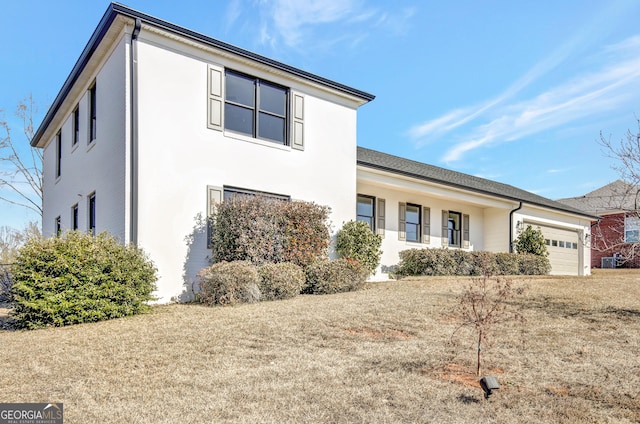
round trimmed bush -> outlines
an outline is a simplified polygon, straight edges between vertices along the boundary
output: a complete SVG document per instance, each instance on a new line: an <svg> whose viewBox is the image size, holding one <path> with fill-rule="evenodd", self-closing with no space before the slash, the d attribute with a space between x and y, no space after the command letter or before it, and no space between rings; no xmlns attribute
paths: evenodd
<svg viewBox="0 0 640 424"><path fill-rule="evenodd" d="M37 328L47 326L59 326L104 320L137 314L148 310L157 279L155 267L142 250L132 245L124 245L105 232L96 236L72 230L59 237L31 239L20 249L12 270L13 285L11 289L11 295L15 308L12 314L17 328Z"/></svg>
<svg viewBox="0 0 640 424"><path fill-rule="evenodd" d="M292 298L300 294L306 279L304 271L300 266L287 262L279 263L264 263L258 270L261 280L259 287L262 295L262 300L278 300Z"/></svg>
<svg viewBox="0 0 640 424"><path fill-rule="evenodd" d="M304 292L314 294L329 294L359 290L363 287L369 274L367 269L358 262L353 260L344 259L330 260L319 260L310 265L306 270L306 284Z"/></svg>
<svg viewBox="0 0 640 424"><path fill-rule="evenodd" d="M196 297L198 301L209 306L216 305L234 305L238 303L254 303L259 301L261 297L261 293L259 288L260 280L257 267L248 261L237 261L229 262L223 261L214 264L201 270L198 275L200 282L200 290Z"/></svg>

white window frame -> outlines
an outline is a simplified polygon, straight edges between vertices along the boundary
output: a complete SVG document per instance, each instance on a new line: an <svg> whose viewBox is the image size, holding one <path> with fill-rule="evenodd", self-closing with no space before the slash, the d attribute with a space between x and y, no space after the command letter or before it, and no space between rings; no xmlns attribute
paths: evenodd
<svg viewBox="0 0 640 424"><path fill-rule="evenodd" d="M640 242L640 216L634 215L625 216L624 227L624 235L625 243L635 243Z"/></svg>

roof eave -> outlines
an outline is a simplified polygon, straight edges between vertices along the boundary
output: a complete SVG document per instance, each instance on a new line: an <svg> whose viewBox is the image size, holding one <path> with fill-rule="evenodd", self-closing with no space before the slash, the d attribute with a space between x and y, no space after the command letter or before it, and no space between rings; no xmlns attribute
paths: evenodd
<svg viewBox="0 0 640 424"><path fill-rule="evenodd" d="M213 47L274 68L344 93L359 99L362 105L376 99L374 95L319 76L232 45L185 28L162 20L130 8L118 3L111 3L99 23L52 104L31 141L31 147L41 147L41 138L59 110L64 100L85 68L113 22L119 15L140 20L145 23L209 45Z"/></svg>
<svg viewBox="0 0 640 424"><path fill-rule="evenodd" d="M432 178L417 174L388 167L359 160L358 159L357 165L395 174L409 177L442 185L485 195L522 203L570 214L588 218L591 220L596 220L600 218L597 216L588 214L578 211L570 210L539 203L506 195L504 195L463 185L440 179Z"/></svg>

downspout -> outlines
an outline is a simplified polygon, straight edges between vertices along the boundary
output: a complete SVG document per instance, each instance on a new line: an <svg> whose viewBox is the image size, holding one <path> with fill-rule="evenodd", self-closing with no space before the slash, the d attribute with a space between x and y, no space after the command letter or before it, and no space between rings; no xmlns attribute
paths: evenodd
<svg viewBox="0 0 640 424"><path fill-rule="evenodd" d="M519 206L515 209L511 210L509 216L509 253L514 253L513 250L513 214L519 210L523 208L523 203L519 201Z"/></svg>
<svg viewBox="0 0 640 424"><path fill-rule="evenodd" d="M137 81L138 77L137 56L137 45L136 41L140 32L142 24L140 18L136 18L134 28L131 35L130 70L130 168L130 229L129 242L137 245L138 233L138 124L138 114Z"/></svg>

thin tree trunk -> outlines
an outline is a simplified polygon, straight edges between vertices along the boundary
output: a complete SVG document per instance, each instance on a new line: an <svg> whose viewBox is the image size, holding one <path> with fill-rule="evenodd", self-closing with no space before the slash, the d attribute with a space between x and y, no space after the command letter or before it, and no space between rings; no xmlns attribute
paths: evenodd
<svg viewBox="0 0 640 424"><path fill-rule="evenodd" d="M481 358L481 347L482 337L482 333L481 329L478 333L478 337L477 356L477 376L480 376Z"/></svg>

